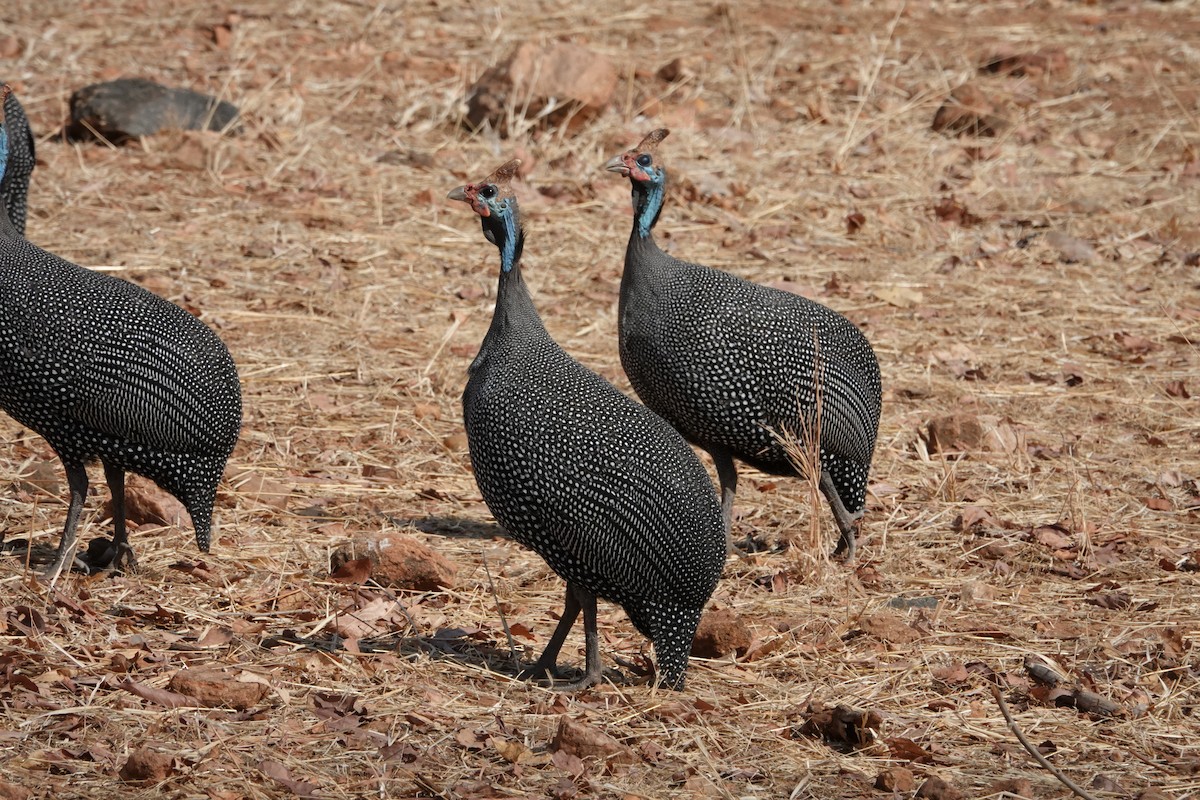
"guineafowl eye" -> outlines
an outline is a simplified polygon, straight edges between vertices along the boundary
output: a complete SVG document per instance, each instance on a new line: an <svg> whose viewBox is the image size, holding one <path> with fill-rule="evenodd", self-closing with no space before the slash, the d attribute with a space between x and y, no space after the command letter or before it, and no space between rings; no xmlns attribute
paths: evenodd
<svg viewBox="0 0 1200 800"><path fill-rule="evenodd" d="M653 161L652 157L648 154L641 154L636 160L638 165L642 167L648 167L652 165Z"/></svg>
<svg viewBox="0 0 1200 800"><path fill-rule="evenodd" d="M497 194L497 187L491 184L487 184L482 187L479 192L480 196L486 199L494 198Z"/></svg>

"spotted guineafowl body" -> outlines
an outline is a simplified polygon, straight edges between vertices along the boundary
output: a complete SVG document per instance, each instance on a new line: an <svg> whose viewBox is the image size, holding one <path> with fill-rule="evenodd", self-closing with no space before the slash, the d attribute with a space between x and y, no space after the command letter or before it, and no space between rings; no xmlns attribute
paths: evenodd
<svg viewBox="0 0 1200 800"><path fill-rule="evenodd" d="M0 205L17 233L24 236L27 216L27 199L30 177L35 165L35 150L34 139L24 110L15 94L9 93L3 103L3 111L8 130L8 151L7 166L0 184Z"/></svg>
<svg viewBox="0 0 1200 800"><path fill-rule="evenodd" d="M482 218L485 235L501 249L502 265L495 315L471 371L463 397L464 419L475 475L484 500L499 523L519 542L536 551L568 584L566 609L559 627L532 672L552 670L562 641L581 609L584 613L588 647L587 676L571 689L589 685L601 677L594 615L596 596L621 604L636 627L653 642L663 683L681 689L696 625L724 567L725 546L720 507L710 479L690 447L668 423L568 356L546 332L523 281L519 262L523 241L516 203L508 183L517 166L511 161L483 182L454 191L451 198L469 201Z"/></svg>
<svg viewBox="0 0 1200 800"><path fill-rule="evenodd" d="M74 550L76 523L87 491L86 463L101 460L114 499L114 552L118 558L128 557L123 504L124 473L129 470L151 479L182 501L191 516L200 550L209 550L212 510L217 486L241 428L241 396L236 368L225 346L212 330L181 308L129 282L79 267L24 240L5 219L0 220L0 406L18 421L43 436L63 461L71 493L67 521L54 565L46 573L55 579Z"/></svg>
<svg viewBox="0 0 1200 800"><path fill-rule="evenodd" d="M672 258L659 249L651 232L662 206L666 175L652 153L667 131L655 131L635 149L613 159L606 167L630 177L633 186L634 224L626 252L619 302L619 342L622 365L636 392L646 405L670 421L688 440L712 453L721 481L726 527L730 526L736 481L735 458L771 474L793 475L799 472L776 434L795 436L809 448L817 438L821 470L820 483L840 529L838 551L851 558L855 547L855 523L865 509L867 481L881 414L881 378L875 354L862 332L839 313L800 296L744 280L725 272Z"/></svg>

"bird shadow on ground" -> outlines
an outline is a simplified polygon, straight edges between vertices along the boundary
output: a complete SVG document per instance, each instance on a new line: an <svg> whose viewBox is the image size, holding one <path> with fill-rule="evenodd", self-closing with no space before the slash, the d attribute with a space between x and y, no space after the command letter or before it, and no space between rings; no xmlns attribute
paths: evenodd
<svg viewBox="0 0 1200 800"><path fill-rule="evenodd" d="M494 523L485 523L463 518L449 516L399 517L385 514L386 519L391 523L403 529L414 529L420 532L458 539L473 539L512 538L502 527Z"/></svg>
<svg viewBox="0 0 1200 800"><path fill-rule="evenodd" d="M403 658L425 656L433 660L446 660L473 667L504 677L516 679L523 670L532 665L532 660L527 663L520 659L537 655L523 652L517 653L507 647L488 641L482 630L451 627L444 627L427 636L395 634L357 639L352 642L335 633L324 633L311 636L300 636L290 629L263 639L259 644L266 649L289 645L308 650L330 653L342 651L355 651L363 654L392 653Z"/></svg>

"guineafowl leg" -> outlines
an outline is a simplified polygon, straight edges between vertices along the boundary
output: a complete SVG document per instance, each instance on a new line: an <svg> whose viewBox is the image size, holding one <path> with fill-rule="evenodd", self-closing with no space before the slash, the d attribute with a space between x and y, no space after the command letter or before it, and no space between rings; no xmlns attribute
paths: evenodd
<svg viewBox="0 0 1200 800"><path fill-rule="evenodd" d="M565 684L556 684L551 687L559 691L570 692L580 691L596 684L602 679L602 671L597 624L597 599L594 594L575 584L568 584L568 593L575 594L577 606L582 608L584 618L585 638L585 675L578 680Z"/></svg>
<svg viewBox="0 0 1200 800"><path fill-rule="evenodd" d="M553 676L556 670L557 658L566 637L578 616L581 609L580 604L574 593L570 584L567 584L564 608L558 624L549 642L541 655L534 664L520 672L518 677L522 679L536 678L545 675Z"/></svg>
<svg viewBox="0 0 1200 800"><path fill-rule="evenodd" d="M709 451L716 469L721 488L721 505L728 552L736 552L745 556L744 551L733 541L732 530L733 505L737 484L737 469L731 454L721 449L714 449ZM750 539L748 535L747 550L752 549Z"/></svg>
<svg viewBox="0 0 1200 800"><path fill-rule="evenodd" d="M70 497L66 521L54 561L42 575L53 587L67 562L74 562L74 554L77 538L76 529L79 517L87 494L88 480L85 464L79 463L70 463L63 461L68 483Z"/></svg>
<svg viewBox="0 0 1200 800"><path fill-rule="evenodd" d="M103 566L110 565L117 569L136 569L136 559L128 541L125 511L125 472L123 468L104 462L104 470L111 497L114 534L111 546L112 550L109 561Z"/></svg>
<svg viewBox="0 0 1200 800"><path fill-rule="evenodd" d="M838 544L833 554L835 558L840 558L847 562L853 561L856 549L856 532L857 522L863 515L865 509L861 510L856 514L851 514L845 507L828 471L822 470L819 485L820 489L826 498L840 532Z"/></svg>

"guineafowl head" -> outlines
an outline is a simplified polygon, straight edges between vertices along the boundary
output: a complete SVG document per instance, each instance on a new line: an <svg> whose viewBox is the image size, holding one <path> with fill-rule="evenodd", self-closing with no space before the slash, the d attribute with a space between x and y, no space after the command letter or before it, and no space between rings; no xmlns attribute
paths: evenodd
<svg viewBox="0 0 1200 800"><path fill-rule="evenodd" d="M650 132L638 146L615 157L605 164L606 170L618 173L630 179L632 185L635 216L635 230L641 237L647 237L657 220L662 208L667 173L656 158L657 145L663 141L669 133L668 129L662 128Z"/></svg>
<svg viewBox="0 0 1200 800"><path fill-rule="evenodd" d="M456 188L447 195L449 199L465 202L480 216L483 231L486 238L501 250L502 270L509 272L519 259L524 238L516 197L511 185L518 172L521 162L515 159L504 164L483 180Z"/></svg>

